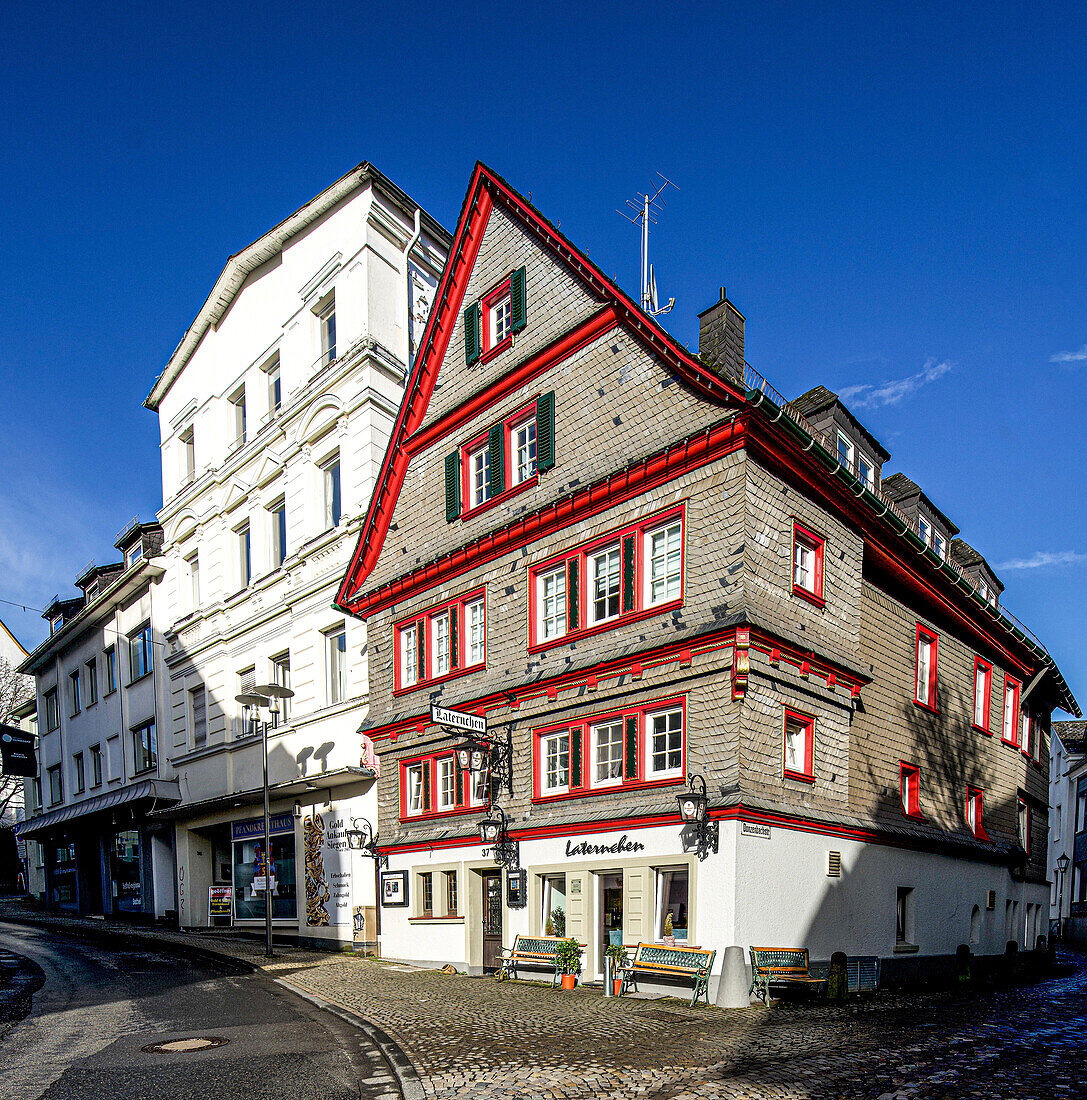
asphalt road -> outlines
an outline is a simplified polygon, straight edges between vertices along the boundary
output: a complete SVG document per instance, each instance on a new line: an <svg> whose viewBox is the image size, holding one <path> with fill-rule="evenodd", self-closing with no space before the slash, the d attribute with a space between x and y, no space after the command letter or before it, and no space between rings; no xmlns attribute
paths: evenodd
<svg viewBox="0 0 1087 1100"><path fill-rule="evenodd" d="M0 945L32 960L45 971L45 985L34 995L31 1015L0 1032L0 1100L146 1100L163 1097L256 1100L373 1100L401 1095L385 1061L363 1032L336 1016L306 1002L263 975L240 973L145 948L117 949L32 928L0 923ZM143 1049L155 1044L203 1037L226 1040L223 1045L184 1052L156 1053Z"/></svg>

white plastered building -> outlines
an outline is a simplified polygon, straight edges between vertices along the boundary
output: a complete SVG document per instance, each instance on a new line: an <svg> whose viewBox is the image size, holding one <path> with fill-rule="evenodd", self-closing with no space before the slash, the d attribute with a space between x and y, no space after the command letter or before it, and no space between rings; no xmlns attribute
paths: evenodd
<svg viewBox="0 0 1087 1100"><path fill-rule="evenodd" d="M166 634L169 701L163 743L178 773L182 802L166 812L176 829L179 922L185 927L264 924L263 898L252 882L263 869L262 738L247 727L236 696L257 685L279 682L296 693L268 740L275 929L303 940L363 946L376 942L373 860L347 850L344 832L363 816L376 824L372 769L362 764L357 729L366 709L366 627L332 607L402 396L404 377L425 321L450 241L446 231L379 171L364 162L229 261L145 402L160 418L168 623Z"/></svg>

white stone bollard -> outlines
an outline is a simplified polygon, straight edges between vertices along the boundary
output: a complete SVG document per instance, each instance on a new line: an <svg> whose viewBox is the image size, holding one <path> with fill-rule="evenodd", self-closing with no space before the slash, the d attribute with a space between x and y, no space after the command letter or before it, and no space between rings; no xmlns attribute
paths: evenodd
<svg viewBox="0 0 1087 1100"><path fill-rule="evenodd" d="M737 945L725 948L721 976L716 995L716 1005L725 1008L745 1008L750 1006L750 986L742 948Z"/></svg>

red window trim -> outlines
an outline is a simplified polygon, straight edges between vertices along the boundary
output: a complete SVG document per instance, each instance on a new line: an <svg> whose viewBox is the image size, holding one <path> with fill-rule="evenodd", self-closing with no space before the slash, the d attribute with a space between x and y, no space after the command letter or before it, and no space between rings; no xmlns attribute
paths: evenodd
<svg viewBox="0 0 1087 1100"><path fill-rule="evenodd" d="M1002 726L1001 735L1002 743L1017 749L1019 748L1020 712L1020 704L1021 682L1005 673L1002 698L1001 717ZM1007 737L1007 695L1010 685L1014 693L1014 701L1012 709L1012 738Z"/></svg>
<svg viewBox="0 0 1087 1100"><path fill-rule="evenodd" d="M813 784L815 780L814 767L814 751L816 728L816 720L814 716L803 713L790 708L783 708L782 729L782 770L784 778ZM803 723L807 730L807 734L805 750L805 772L797 772L788 768L785 764L787 722L791 718Z"/></svg>
<svg viewBox="0 0 1087 1100"><path fill-rule="evenodd" d="M529 653L536 653L679 608L684 605L686 582L686 499L680 503L599 536L573 549L556 554L529 569ZM621 557L623 540L629 536L635 536L633 591L634 599L633 609L629 611L620 610L618 615L601 622L586 625L588 608L588 556L609 544L619 542ZM644 541L646 533L678 517L681 525L680 595L669 601L647 606L644 602ZM575 558L579 562L578 628L569 630L570 608L567 602L567 632L555 638L539 639L537 584L540 576L553 571L562 563L569 578L569 562Z"/></svg>
<svg viewBox="0 0 1087 1100"><path fill-rule="evenodd" d="M976 807L972 832L975 838L986 841L991 840L984 827L984 792L981 788L973 787L967 787L967 824L969 825L970 804L976 802Z"/></svg>
<svg viewBox="0 0 1087 1100"><path fill-rule="evenodd" d="M918 622L916 627L915 650L914 700L915 704L934 713L939 713L937 702L938 664L938 649L939 637L935 632ZM931 643L930 664L928 678L928 683L930 702L925 702L919 699L917 691L918 673L920 666L920 647L922 636Z"/></svg>
<svg viewBox="0 0 1087 1100"><path fill-rule="evenodd" d="M798 522L794 520L792 554L790 564L792 593L821 608L825 607L824 580L825 538L816 534ZM795 580L796 570L796 546L798 541L812 549L815 553L814 590L809 590L797 584Z"/></svg>
<svg viewBox="0 0 1087 1100"><path fill-rule="evenodd" d="M490 496L478 505L470 505L472 480L469 459L470 453L489 441L492 424L480 432L476 432L471 439L460 446L461 499L464 504L459 518L462 522L478 515L537 484L539 474L535 473L521 482L507 485L500 494ZM513 456L512 429L535 415L539 397L538 393L532 400L520 406L511 414L500 421L503 431L504 469L508 479L512 470Z"/></svg>
<svg viewBox="0 0 1087 1100"><path fill-rule="evenodd" d="M993 666L976 655L974 663L974 704L972 708L972 727L992 737L991 722L991 697L993 681ZM985 668L987 673L986 678L986 689L984 701L984 725L980 726L973 720L976 713L977 674L979 667Z"/></svg>
<svg viewBox="0 0 1087 1100"><path fill-rule="evenodd" d="M1026 821L1025 835L1023 839L1023 847L1029 861L1030 857L1032 845L1032 808L1031 801L1022 794L1018 794L1016 809L1017 813L1016 830L1017 840L1018 838L1018 818L1021 806L1026 809Z"/></svg>
<svg viewBox="0 0 1087 1100"><path fill-rule="evenodd" d="M480 319L481 331L479 364L483 364L512 346L513 340L512 332L492 348L489 343L491 337L490 314L496 304L503 298L511 295L511 277L507 275L497 286L480 299Z"/></svg>
<svg viewBox="0 0 1087 1100"><path fill-rule="evenodd" d="M458 776L456 780L461 786L462 804L445 809L432 809L410 814L407 809L407 772L409 768L421 764L429 769L429 787L433 806L437 800L438 760L454 758L450 748L399 760L398 786L399 790L399 822L406 823L477 813L486 808L486 803L471 803L471 777L467 774Z"/></svg>
<svg viewBox="0 0 1087 1100"><path fill-rule="evenodd" d="M646 702L634 707L608 710L569 722L552 724L532 730L532 803L547 803L579 798L606 796L613 793L678 785L686 782L688 736L686 694ZM682 716L682 760L680 773L660 778L646 778L646 719L648 715L679 708ZM541 772L542 758L541 745L544 738L561 731L569 731L571 737L580 737L582 744L582 785L558 794L543 794ZM620 782L605 786L592 786L590 773L592 766L590 727L619 719L623 724L624 775ZM635 717L637 722L635 778L626 779L626 718Z"/></svg>
<svg viewBox="0 0 1087 1100"><path fill-rule="evenodd" d="M924 817L921 807L921 771L920 767L909 762L900 760L900 804L902 808L903 815L921 821ZM913 795L908 805L905 795L905 780L908 775L914 775L917 781Z"/></svg>
<svg viewBox="0 0 1087 1100"><path fill-rule="evenodd" d="M430 687L485 668L487 663L487 622L486 589L485 585L404 618L393 625L393 642L394 696L408 693L424 687ZM403 684L402 649L402 634L406 628L421 624L425 632L424 645L424 658L428 675L432 667L433 656L429 626L431 619L447 610L456 615L457 625L457 666L441 676L425 676L410 684ZM468 642L465 620L465 606L481 597L484 605L484 653L483 660L472 665L465 665Z"/></svg>

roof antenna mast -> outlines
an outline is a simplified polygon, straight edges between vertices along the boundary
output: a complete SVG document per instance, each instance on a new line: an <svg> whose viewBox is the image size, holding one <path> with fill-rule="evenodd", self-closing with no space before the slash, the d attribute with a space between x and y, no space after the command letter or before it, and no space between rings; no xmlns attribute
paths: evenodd
<svg viewBox="0 0 1087 1100"><path fill-rule="evenodd" d="M627 199L627 206L634 212L633 216L621 210L616 211L633 224L641 224L641 307L650 317L668 313L673 307L676 299L670 298L664 307L658 307L657 290L653 268L649 261L649 223L656 224L660 212L666 205L661 195L669 185L679 191L678 186L658 172L662 182L653 193L637 193L637 199Z"/></svg>

